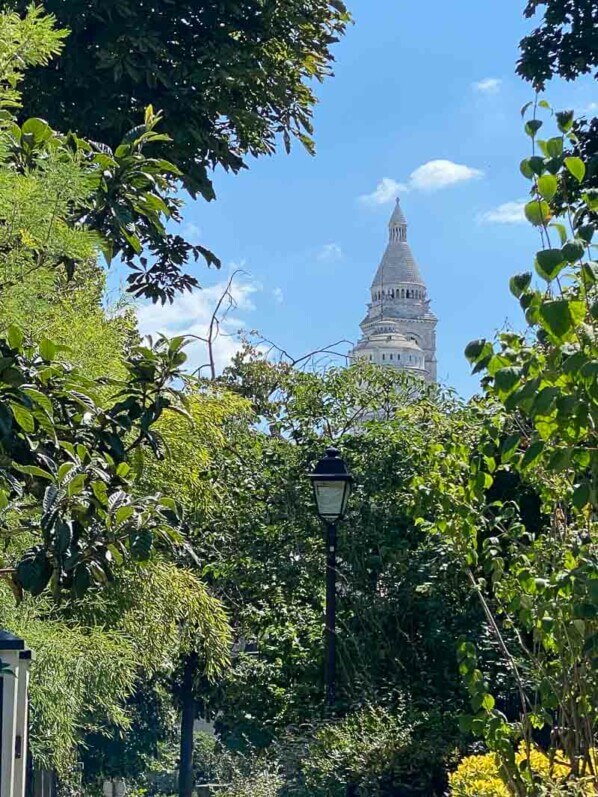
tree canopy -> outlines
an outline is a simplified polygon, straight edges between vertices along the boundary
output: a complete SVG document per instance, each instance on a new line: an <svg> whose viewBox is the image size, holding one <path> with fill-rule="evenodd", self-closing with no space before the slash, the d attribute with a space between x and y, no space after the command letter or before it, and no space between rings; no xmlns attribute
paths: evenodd
<svg viewBox="0 0 598 797"><path fill-rule="evenodd" d="M542 15L539 25L520 42L521 55L517 67L517 73L530 82L538 89L544 89L547 80L556 75L568 80L573 80L579 76L592 72L598 65L598 14L594 0L528 0L524 13L527 18L533 18L538 12Z"/></svg>
<svg viewBox="0 0 598 797"><path fill-rule="evenodd" d="M294 136L311 152L313 148L311 116L316 99L310 83L330 75L331 47L344 32L349 17L341 0L215 0L180 0L158 3L141 0L45 0L44 9L55 15L59 25L71 31L55 69L34 71L28 75L24 90L25 113L46 118L52 126L116 147L150 104L164 112L166 129L174 140L163 150L180 169L186 188L209 199L214 196L209 172L218 165L236 172L243 167L245 157L273 153L280 135L288 148ZM26 0L19 5L24 11Z"/></svg>

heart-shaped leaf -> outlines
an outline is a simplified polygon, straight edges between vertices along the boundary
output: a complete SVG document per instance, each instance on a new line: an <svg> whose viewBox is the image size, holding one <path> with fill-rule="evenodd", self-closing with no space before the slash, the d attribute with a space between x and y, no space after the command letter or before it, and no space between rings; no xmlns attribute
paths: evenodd
<svg viewBox="0 0 598 797"><path fill-rule="evenodd" d="M547 224L552 217L552 212L547 202L542 200L532 200L525 205L524 212L528 221L535 226L542 226Z"/></svg>
<svg viewBox="0 0 598 797"><path fill-rule="evenodd" d="M536 270L541 277L547 281L554 279L566 264L566 262L561 249L546 249L538 252L536 256Z"/></svg>

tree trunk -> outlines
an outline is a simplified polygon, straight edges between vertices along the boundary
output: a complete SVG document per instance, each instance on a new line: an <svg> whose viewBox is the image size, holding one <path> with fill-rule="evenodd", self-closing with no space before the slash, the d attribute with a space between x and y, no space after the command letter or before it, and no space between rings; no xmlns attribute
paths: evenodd
<svg viewBox="0 0 598 797"><path fill-rule="evenodd" d="M196 715L196 703L194 693L194 681L198 663L197 653L193 652L187 656L184 665L181 700L182 704L179 776L178 792L179 797L192 797L194 783L193 762L194 738L194 726Z"/></svg>

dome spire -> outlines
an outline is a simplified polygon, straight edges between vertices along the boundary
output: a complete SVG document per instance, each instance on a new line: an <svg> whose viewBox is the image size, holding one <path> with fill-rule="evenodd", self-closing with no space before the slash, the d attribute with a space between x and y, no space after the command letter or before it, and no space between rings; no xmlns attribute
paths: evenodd
<svg viewBox="0 0 598 797"><path fill-rule="evenodd" d="M398 241L405 242L407 239L407 223L402 210L399 197L397 197L394 211L389 222L389 241L394 242Z"/></svg>
<svg viewBox="0 0 598 797"><path fill-rule="evenodd" d="M389 222L389 242L372 284L372 291L376 292L381 287L392 288L398 285L415 285L424 287L424 282L407 241L407 222L397 197L395 208Z"/></svg>

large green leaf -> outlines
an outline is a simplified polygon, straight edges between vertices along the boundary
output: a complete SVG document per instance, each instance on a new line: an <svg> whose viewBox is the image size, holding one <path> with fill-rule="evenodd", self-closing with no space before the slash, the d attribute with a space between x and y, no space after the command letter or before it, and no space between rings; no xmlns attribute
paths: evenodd
<svg viewBox="0 0 598 797"><path fill-rule="evenodd" d="M36 550L26 554L18 564L16 570L16 576L18 581L24 590L35 596L41 594L46 587L52 575L52 566L44 550Z"/></svg>
<svg viewBox="0 0 598 797"><path fill-rule="evenodd" d="M537 199L529 202L525 205L524 212L527 219L535 226L542 226L547 224L552 217L552 212L550 207L546 201Z"/></svg>
<svg viewBox="0 0 598 797"><path fill-rule="evenodd" d="M511 366L509 367L502 368L495 373L494 377L496 386L500 393L503 397L512 392L519 383L521 379L521 369Z"/></svg>
<svg viewBox="0 0 598 797"><path fill-rule="evenodd" d="M583 181L586 171L586 167L582 159L578 157L566 157L565 160L565 164L570 173L581 183Z"/></svg>
<svg viewBox="0 0 598 797"><path fill-rule="evenodd" d="M510 280L509 286L512 294L518 298L524 293L531 284L532 274L529 272L518 274L513 276Z"/></svg>
<svg viewBox="0 0 598 797"><path fill-rule="evenodd" d="M566 264L566 261L560 249L546 249L538 252L536 256L536 270L543 279L550 281L555 278Z"/></svg>
<svg viewBox="0 0 598 797"><path fill-rule="evenodd" d="M51 138L53 134L53 132L49 125L44 120L37 118L30 118L24 122L21 129L22 135L30 136L36 146L38 146Z"/></svg>
<svg viewBox="0 0 598 797"><path fill-rule="evenodd" d="M34 432L35 428L35 421L31 412L21 405L11 402L9 403L14 417L18 424L25 432L30 433Z"/></svg>
<svg viewBox="0 0 598 797"><path fill-rule="evenodd" d="M539 309L539 317L541 325L545 329L558 340L562 340L583 320L585 313L585 307L583 302L579 301L564 299L556 299L543 301Z"/></svg>
<svg viewBox="0 0 598 797"><path fill-rule="evenodd" d="M546 174L538 178L537 183L537 187L540 194L543 198L548 201L552 199L556 193L558 186L557 178L551 174Z"/></svg>

